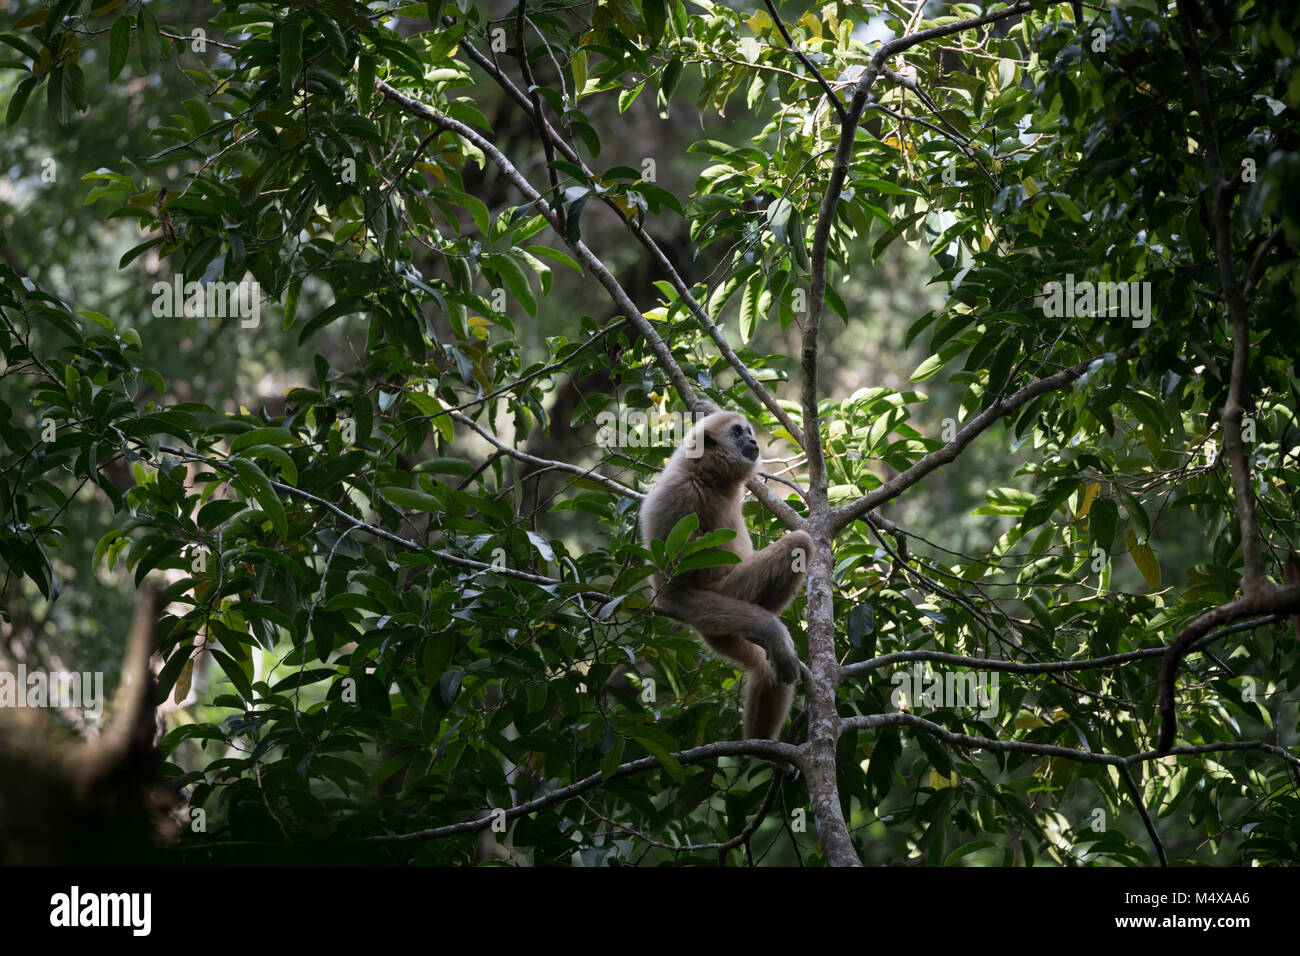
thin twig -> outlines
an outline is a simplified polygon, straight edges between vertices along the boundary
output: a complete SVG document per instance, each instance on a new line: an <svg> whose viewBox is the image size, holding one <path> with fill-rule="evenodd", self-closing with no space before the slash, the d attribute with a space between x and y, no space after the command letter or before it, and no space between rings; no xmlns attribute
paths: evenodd
<svg viewBox="0 0 1300 956"><path fill-rule="evenodd" d="M821 73L801 49L796 44L781 18L773 0L765 0L765 4L780 33L792 52L812 75L823 90L828 101L834 109L842 126L849 121L843 104L839 97Z"/></svg>

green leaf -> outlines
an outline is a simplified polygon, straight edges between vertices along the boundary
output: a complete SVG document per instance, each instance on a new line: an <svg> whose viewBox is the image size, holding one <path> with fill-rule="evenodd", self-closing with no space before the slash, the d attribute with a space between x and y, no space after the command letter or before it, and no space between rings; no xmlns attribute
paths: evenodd
<svg viewBox="0 0 1300 956"><path fill-rule="evenodd" d="M691 540L680 552L680 557L687 557L719 546L735 539L736 533L733 529L725 528L705 533Z"/></svg>
<svg viewBox="0 0 1300 956"><path fill-rule="evenodd" d="M137 17L137 49L142 73L153 73L161 57L162 39L158 22L155 16L148 6L142 4L140 12Z"/></svg>
<svg viewBox="0 0 1300 956"><path fill-rule="evenodd" d="M1149 535L1151 530L1150 520L1144 508L1138 498L1120 486L1116 489L1119 495L1123 500L1130 522L1136 524L1144 535Z"/></svg>
<svg viewBox="0 0 1300 956"><path fill-rule="evenodd" d="M868 603L863 603L854 607L849 615L848 626L848 635L850 643L855 648L864 649L867 656L874 654L875 636L875 621L874 606ZM866 640L871 637L870 643Z"/></svg>
<svg viewBox="0 0 1300 956"><path fill-rule="evenodd" d="M457 669L452 669L443 673L439 679L438 690L439 696L444 707L450 708L458 695L463 681L464 672Z"/></svg>
<svg viewBox="0 0 1300 956"><path fill-rule="evenodd" d="M1080 483L1077 477L1072 476L1055 480L1044 492L1040 494L1026 511L1020 525L1023 529L1035 528L1048 522L1059 507L1078 488Z"/></svg>
<svg viewBox="0 0 1300 956"><path fill-rule="evenodd" d="M527 275L518 261L508 255L497 255L485 258L485 265L494 270L509 289L512 295L524 308L530 316L535 316L537 311L537 301L531 290Z"/></svg>
<svg viewBox="0 0 1300 956"><path fill-rule="evenodd" d="M212 656L218 663L222 670L235 686L243 698L248 701L252 701L254 697L249 676L244 672L242 665L220 650L211 649ZM251 656L249 662L251 666Z"/></svg>
<svg viewBox="0 0 1300 956"><path fill-rule="evenodd" d="M563 263L579 273L582 273L582 266L564 252L546 246L536 245L526 246L526 250L531 254L547 258Z"/></svg>
<svg viewBox="0 0 1300 956"><path fill-rule="evenodd" d="M259 427L239 434L232 440L230 448L233 454L255 445L268 444L284 445L292 442L292 434L288 429L281 427Z"/></svg>
<svg viewBox="0 0 1300 956"><path fill-rule="evenodd" d="M555 558L553 547L548 539L536 532L529 530L527 536L534 547L546 562L553 562Z"/></svg>
<svg viewBox="0 0 1300 956"><path fill-rule="evenodd" d="M761 271L756 271L745 284L741 302L739 320L741 339L742 343L748 343L752 336L757 320L757 304L766 278Z"/></svg>
<svg viewBox="0 0 1300 956"><path fill-rule="evenodd" d="M1093 501L1088 516L1091 547L1100 548L1109 554L1114 539L1118 517L1118 507L1115 501L1109 498L1104 498Z"/></svg>
<svg viewBox="0 0 1300 956"><path fill-rule="evenodd" d="M209 530L221 524L237 513L244 511L247 507L246 503L240 500L230 499L220 499L207 502L199 511L196 520L198 526Z"/></svg>
<svg viewBox="0 0 1300 956"><path fill-rule="evenodd" d="M337 301L307 322L300 333L298 340L300 344L305 341L317 331L338 318L360 311L369 306L361 296L350 296Z"/></svg>
<svg viewBox="0 0 1300 956"><path fill-rule="evenodd" d="M66 124L71 117L72 107L70 92L65 81L66 77L66 70L62 67L57 67L49 73L47 85L47 106L48 114L55 123L61 125Z"/></svg>
<svg viewBox="0 0 1300 956"><path fill-rule="evenodd" d="M0 34L0 41L9 46L22 53L34 62L39 60L40 56L38 50L16 35L9 33Z"/></svg>
<svg viewBox="0 0 1300 956"><path fill-rule="evenodd" d="M465 477L473 473L475 465L464 459L448 457L439 457L421 461L412 468L412 473L448 474Z"/></svg>
<svg viewBox="0 0 1300 956"><path fill-rule="evenodd" d="M1131 529L1126 529L1125 538L1129 553L1138 569L1147 583L1149 590L1158 590L1161 585L1161 569L1159 563L1152 550L1147 543L1138 541L1136 533Z"/></svg>
<svg viewBox="0 0 1300 956"><path fill-rule="evenodd" d="M571 59L571 68L573 77L575 98L583 92L587 81L588 71L587 52L579 47Z"/></svg>
<svg viewBox="0 0 1300 956"><path fill-rule="evenodd" d="M301 277L295 277L289 282L284 301L282 330L287 330L292 326L296 317L297 309L300 298L302 283Z"/></svg>
<svg viewBox="0 0 1300 956"><path fill-rule="evenodd" d="M280 36L280 82L281 92L285 95L292 95L303 65L303 24L299 21L293 21L282 25Z"/></svg>
<svg viewBox="0 0 1300 956"><path fill-rule="evenodd" d="M774 236L783 243L788 242L790 221L794 208L790 200L782 198L768 206L767 217L768 225Z"/></svg>
<svg viewBox="0 0 1300 956"><path fill-rule="evenodd" d="M673 574L680 574L703 568L708 568L740 563L742 559L735 553L726 549L714 548L681 559L673 567Z"/></svg>
<svg viewBox="0 0 1300 956"><path fill-rule="evenodd" d="M680 80L683 69L683 60L675 57L664 69L661 77L660 86L665 98L670 100Z"/></svg>
<svg viewBox="0 0 1300 956"><path fill-rule="evenodd" d="M444 189L439 191L439 195L445 196L457 205L469 211L477 229L486 236L490 229L490 211L484 202L477 197L459 190Z"/></svg>
<svg viewBox="0 0 1300 956"><path fill-rule="evenodd" d="M794 264L806 273L810 268L810 262L805 245L804 230L800 212L795 206L791 211L788 227L787 241L792 253ZM831 290L828 286L826 292L829 299ZM843 306L838 310L843 316Z"/></svg>
<svg viewBox="0 0 1300 956"><path fill-rule="evenodd" d="M264 472L254 463L245 459L236 458L231 460L247 493L251 494L271 521L273 528L283 542L289 541L286 516L283 506Z"/></svg>
<svg viewBox="0 0 1300 956"><path fill-rule="evenodd" d="M644 80L635 86L624 90L620 93L618 100L618 109L620 113L624 113L635 101L641 92L645 85Z"/></svg>
<svg viewBox="0 0 1300 956"><path fill-rule="evenodd" d="M625 739L620 736L615 736L611 749L605 754L600 763L600 770L602 779L608 779L616 772L622 761L622 757L625 749Z"/></svg>
<svg viewBox="0 0 1300 956"><path fill-rule="evenodd" d="M296 464L288 453L280 447L267 444L257 444L240 450L244 458L266 458L280 466L281 472L288 484L297 486L298 482L298 472Z"/></svg>
<svg viewBox="0 0 1300 956"><path fill-rule="evenodd" d="M32 91L41 80L36 76L28 76L19 82L10 100L6 114L6 126L13 126L20 118Z"/></svg>
<svg viewBox="0 0 1300 956"><path fill-rule="evenodd" d="M305 686L327 680L337 675L337 671L332 668L317 668L294 673L284 678L271 687L271 692L278 694L301 686Z"/></svg>
<svg viewBox="0 0 1300 956"><path fill-rule="evenodd" d="M643 728L629 728L629 734L649 753L654 756L675 781L680 784L685 782L685 771L680 763L667 748L663 746L656 740L644 735Z"/></svg>
<svg viewBox="0 0 1300 956"><path fill-rule="evenodd" d="M642 7L648 37L653 48L658 46L663 38L666 28L667 14L664 0L643 0Z"/></svg>
<svg viewBox="0 0 1300 956"><path fill-rule="evenodd" d="M908 381L915 382L924 381L935 374L946 364L947 360L942 354L932 355L923 361L911 375Z"/></svg>
<svg viewBox="0 0 1300 956"><path fill-rule="evenodd" d="M375 75L376 63L373 57L363 55L358 58L358 73L357 88L358 108L362 114L369 113L371 101L375 90Z"/></svg>
<svg viewBox="0 0 1300 956"><path fill-rule="evenodd" d="M572 245L577 245L581 240L580 218L591 192L584 190L578 197L569 202L567 206L566 237L568 242Z"/></svg>
<svg viewBox="0 0 1300 956"><path fill-rule="evenodd" d="M120 74L125 65L128 55L132 31L130 17L124 14L116 19L110 31L110 52L108 66L108 79L113 80Z"/></svg>
<svg viewBox="0 0 1300 956"><path fill-rule="evenodd" d="M113 528L102 536L97 543L93 553L91 564L91 569L97 569L108 549L122 535L119 529Z"/></svg>
<svg viewBox="0 0 1300 956"><path fill-rule="evenodd" d="M381 496L402 508L430 513L442 513L445 509L444 505L438 498L423 491L397 486L388 486L380 489Z"/></svg>
<svg viewBox="0 0 1300 956"><path fill-rule="evenodd" d="M122 255L119 261L119 269L123 268L140 255L147 251L155 246L159 245L166 239L165 235L160 235L149 239L135 246Z"/></svg>
<svg viewBox="0 0 1300 956"><path fill-rule="evenodd" d="M706 309L710 317L716 321L719 319L723 310L736 291L745 283L756 269L754 266L746 265L739 268L723 283L716 289L706 304Z"/></svg>
<svg viewBox="0 0 1300 956"><path fill-rule="evenodd" d="M689 539L699 526L699 517L696 513L692 512L685 515L677 522L665 541L665 549L667 557L671 560L677 556Z"/></svg>
<svg viewBox="0 0 1300 956"><path fill-rule="evenodd" d="M980 850L987 849L998 845L995 840L981 839L963 845L954 850L945 858L943 866L949 867L964 857Z"/></svg>

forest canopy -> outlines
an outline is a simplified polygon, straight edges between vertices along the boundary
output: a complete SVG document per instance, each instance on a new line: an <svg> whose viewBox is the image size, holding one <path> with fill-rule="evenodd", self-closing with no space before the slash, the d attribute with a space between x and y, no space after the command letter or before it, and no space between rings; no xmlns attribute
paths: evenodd
<svg viewBox="0 0 1300 956"><path fill-rule="evenodd" d="M0 564L0 673L103 674L121 691L100 717L66 705L34 719L0 697L0 770L31 772L52 794L91 764L103 771L156 744L156 762L114 808L136 822L112 848L32 843L0 783L0 859L130 858L184 862L319 858L444 865L1017 865L1294 864L1300 861L1300 556L1300 325L1297 321L1300 165L1300 9L1253 0L761 3L655 0L384 3L355 0L52 0L0 8L0 95L6 122L0 190ZM747 415L765 448L743 508L756 548L798 529L812 537L805 588L783 617L805 667L781 741L742 739L740 673L654 605L651 575L726 564L719 539L684 521L665 540L640 540L639 504L702 402Z"/></svg>

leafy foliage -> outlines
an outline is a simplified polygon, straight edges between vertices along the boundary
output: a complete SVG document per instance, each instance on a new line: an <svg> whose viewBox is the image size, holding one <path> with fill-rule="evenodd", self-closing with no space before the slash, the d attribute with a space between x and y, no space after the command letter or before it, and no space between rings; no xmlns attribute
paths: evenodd
<svg viewBox="0 0 1300 956"><path fill-rule="evenodd" d="M741 837L769 790L771 766L747 756L681 758L682 751L739 735L737 675L649 606L648 574L724 560L692 527L647 551L637 542L636 503L672 444L604 445L531 514L514 452L561 430L593 433L605 412L666 413L673 379L637 326L583 313L557 330L550 308L563 283L603 284L582 249L611 262L641 234L684 230L705 281L673 283L664 270L636 303L692 387L743 409L792 449L795 437L719 352L707 324L720 323L744 366L771 389L799 374L780 337L808 323L819 240L828 254L825 305L851 332L864 322L851 279L908 244L927 250L942 304L914 317L898 350L921 348L911 379L817 396L831 505L852 506L1044 377L1078 366L1079 375L1020 404L977 443L1003 444L978 475L946 470L984 501L962 520L989 544L969 551L942 521L849 522L834 542L835 657L850 670L833 703L845 720L904 709L958 735L1128 756L1152 749L1159 652L1196 616L1242 590L1241 541L1219 416L1231 383L1232 343L1200 116L1182 57L1184 6L1125 1L1074 23L1070 4L1049 3L908 48L868 101L840 198L822 218L840 125L810 67L849 97L880 47L864 26L903 36L980 15L979 7L836 3L771 14L681 0L527 5L527 22L450 4L228 2L197 34L169 23L164 4L59 1L6 32L10 126L31 121L44 85L49 122L78 124L94 113L81 62L105 63L111 83L177 70L196 91L154 135L158 149L84 172L77 188L104 219L129 219L146 238L121 256L120 270L159 297L171 285L177 322L192 283L255 288L258 331L224 317L226 336L286 331L304 368L279 403L203 402L155 370L167 353L120 316L75 309L9 264L0 266L3 357L26 387L0 402L6 574L53 602L60 540L77 538L68 503L97 487L114 515L93 553L102 573L166 576L160 694L203 701L177 712L163 743L172 782L217 821L201 842L328 843L396 862L451 863L476 857L469 830L398 841L384 836L458 825L594 777L600 785L511 817L497 856L521 863L717 862L715 843ZM836 745L838 794L859 855L868 862L1149 864L1155 858L1117 767L951 743L914 725L848 726ZM1217 5L1193 24L1231 186L1231 269L1251 287L1249 461L1273 576L1298 539L1296 250L1300 224L1284 199L1297 184L1295 14L1247 3ZM1295 862L1294 772L1275 754L1240 750L1135 764L1140 793L1179 858ZM1298 649L1288 621L1269 619L1185 663L1182 734L1189 745L1263 739L1294 750ZM914 689L955 667L934 654L1027 663L1129 656L1119 664L1000 676L997 707L930 706ZM635 110L706 130L685 155L700 168L688 196L666 189L653 171L670 157L609 152L610 129ZM785 785L786 851L822 863L815 835L788 828L789 811L808 802L803 780ZM607 380L561 421L551 406L558 381ZM480 132L536 189L530 196L452 123ZM557 141L506 124L505 108L544 114ZM746 510L760 541L781 533L780 521L753 502ZM803 599L787 617L805 660ZM798 493L770 485L798 515L808 510ZM376 83L436 110L441 126ZM637 675L626 690L610 679L621 664Z"/></svg>

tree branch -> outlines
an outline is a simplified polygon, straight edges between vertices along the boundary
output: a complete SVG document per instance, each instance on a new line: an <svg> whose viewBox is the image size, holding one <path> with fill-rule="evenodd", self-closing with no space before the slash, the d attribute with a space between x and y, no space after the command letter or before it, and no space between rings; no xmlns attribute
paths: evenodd
<svg viewBox="0 0 1300 956"><path fill-rule="evenodd" d="M472 419L459 412L452 412L451 417L470 428L500 451L519 460L538 466L574 474L600 484L613 492L639 500L643 494L615 480L600 474L594 470L598 465L587 468L567 463L544 459L519 450L503 443Z"/></svg>
<svg viewBox="0 0 1300 956"><path fill-rule="evenodd" d="M1248 593L1240 599L1212 609L1199 616L1179 634L1166 650L1159 677L1158 703L1161 719L1161 726L1157 749L1162 754L1170 752L1177 730L1175 688L1178 664L1211 628L1249 615L1286 613L1300 608L1300 585L1282 588L1275 587L1263 592ZM1225 628L1221 634L1230 632Z"/></svg>
<svg viewBox="0 0 1300 956"><path fill-rule="evenodd" d="M403 93L381 79L376 79L377 88L406 111L470 142L501 170L506 179L524 196L560 235L564 235L558 213L495 145L474 129ZM699 398L666 344L601 260L585 243L580 240L570 244L580 262L590 271L605 288L615 304L647 342L661 367L689 409L696 404Z"/></svg>
<svg viewBox="0 0 1300 956"><path fill-rule="evenodd" d="M765 4L769 13L783 38L792 52L815 79L824 92L827 99L843 124L847 118L843 104L834 90L807 56L795 43L778 12L773 0L765 0Z"/></svg>
<svg viewBox="0 0 1300 956"><path fill-rule="evenodd" d="M618 308L650 347L658 364L668 377L688 409L694 409L701 400L664 341L602 261L585 243L580 240L569 244L575 256L602 284ZM403 93L381 79L376 79L377 88L406 111L470 142L498 167L507 178L561 236L565 236L556 211L499 149L474 129ZM795 511L757 478L752 478L746 486L788 528L802 528L805 522Z"/></svg>
<svg viewBox="0 0 1300 956"><path fill-rule="evenodd" d="M962 749L980 749L1000 752L1019 753L1072 760L1080 763L1099 764L1121 767L1157 760L1165 756L1186 756L1210 753L1258 750L1277 756L1300 771L1300 757L1282 747L1261 741L1230 741L1173 748L1167 753L1153 750L1126 756L1121 756L1017 740L999 740L956 733L926 719L905 712L854 716L842 721L842 729L871 730L886 726L906 726L931 735L952 746Z"/></svg>
<svg viewBox="0 0 1300 956"><path fill-rule="evenodd" d="M714 342L720 353L751 391L785 428L800 447L804 445L803 432L792 418L737 355L658 244L638 219L627 217L608 196L601 196L603 202L615 212L650 255L655 264L661 269L697 321ZM596 177L577 151L557 133L545 117L533 109L532 101L487 57L467 42L462 44L468 56L491 76L498 85L533 121L540 134L569 161L579 166L590 181Z"/></svg>
<svg viewBox="0 0 1300 956"><path fill-rule="evenodd" d="M743 740L718 742L671 754L680 764L689 765L704 762L718 757L751 755L781 759L802 766L803 755L802 748L776 741L764 740ZM658 757L650 756L622 764L610 774L596 773L520 805L505 809L504 816L508 821L568 800L607 781L662 767ZM478 819L400 834L381 834L344 841L348 843L397 843L428 840L488 829L501 815L494 813Z"/></svg>
<svg viewBox="0 0 1300 956"><path fill-rule="evenodd" d="M590 812L606 823L655 847L677 854L715 851L719 853L720 863L725 864L725 853L748 842L769 813L785 777L784 772L776 767L768 789L756 813L740 833L726 841L700 844L673 844L654 839L634 828L605 816L593 807L583 798L584 803Z"/></svg>
<svg viewBox="0 0 1300 956"><path fill-rule="evenodd" d="M1028 0L1003 10L898 38L882 45L858 79L849 109L840 113L841 124L830 175L819 208L810 257L810 298L808 316L802 324L801 375L801 402L808 473L809 530L815 542L807 576L807 629L812 687L809 693L808 768L807 784L827 861L833 865L860 865L847 830L837 790L835 742L840 724L835 707L835 686L840 673L835 653L832 587L832 540L837 530L905 488L945 461L941 451L914 466L889 494L832 511L829 507L825 455L820 433L819 402L819 334L825 307L829 242L836 210L852 160L857 129L873 86L889 58L921 42L1025 12L1031 5ZM950 451L953 458L966 442ZM965 436L967 443L979 429Z"/></svg>
<svg viewBox="0 0 1300 956"><path fill-rule="evenodd" d="M1256 518L1254 491L1250 476L1249 461L1240 427L1246 410L1250 333L1248 302L1234 273L1230 199L1237 183L1226 179L1194 26L1200 19L1194 0L1178 0L1177 4L1184 37L1182 48L1187 66L1187 72L1202 130L1203 148L1209 170L1213 204L1213 218L1220 277L1233 331L1233 356L1228 396L1221 413L1224 452L1229 460L1245 570L1244 590L1247 595L1269 588L1270 583L1265 575L1262 541Z"/></svg>
<svg viewBox="0 0 1300 956"><path fill-rule="evenodd" d="M1248 302L1252 299L1256 283L1263 270L1263 263L1269 251L1280 237L1283 231L1283 227L1278 225L1258 248L1246 273L1243 289L1243 296Z"/></svg>
<svg viewBox="0 0 1300 956"><path fill-rule="evenodd" d="M562 193L559 182L558 173L552 165L555 159L552 144L542 131L542 125L546 122L542 108L541 99L536 90L536 84L533 77L525 37L525 29L527 0L519 0L517 10L515 33L516 47L526 92L532 105L531 115L541 138L547 164L547 173L551 187L553 200L558 204L562 198ZM567 224L565 211L562 206L557 205L556 210L560 231L564 232Z"/></svg>
<svg viewBox="0 0 1300 956"><path fill-rule="evenodd" d="M574 583L477 561L424 545L357 518L327 500L288 484L270 479L269 484L276 490L308 502L347 522L353 529L363 531L404 549L423 554L432 554L452 565L482 572L489 572L539 585L558 586ZM160 447L160 451L188 460L202 463L234 475L235 469L227 463L171 447ZM608 599L610 595L599 592L583 592L591 597Z"/></svg>
<svg viewBox="0 0 1300 956"><path fill-rule="evenodd" d="M1161 867L1168 867L1168 861L1165 848L1156 829L1142 798L1141 792L1132 774L1131 768L1126 764L1118 768L1121 777L1133 800L1156 850Z"/></svg>
<svg viewBox="0 0 1300 956"><path fill-rule="evenodd" d="M890 500L936 469L953 461L975 437L1001 418L1039 396L1074 382L1096 359L1087 359L1055 374L1033 382L1004 399L999 400L972 419L946 446L926 455L906 470L896 475L880 487L848 504L837 507L832 512L832 531L837 532L855 520Z"/></svg>
<svg viewBox="0 0 1300 956"><path fill-rule="evenodd" d="M1162 656L1168 652L1166 647L1153 647L1096 658L1041 662L1022 662L966 656L931 650L915 650L890 653L842 667L841 675L846 678L858 676L881 669L892 664L926 661L986 670L1024 674L1055 673L1101 669ZM1231 634L1255 629L1278 620L1279 615L1268 615L1230 625L1212 633L1205 634L1188 649L1189 654Z"/></svg>

